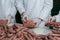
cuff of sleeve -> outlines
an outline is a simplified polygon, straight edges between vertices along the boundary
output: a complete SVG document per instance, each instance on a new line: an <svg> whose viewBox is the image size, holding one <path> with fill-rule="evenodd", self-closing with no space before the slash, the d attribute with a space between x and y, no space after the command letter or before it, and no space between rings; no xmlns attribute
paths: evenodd
<svg viewBox="0 0 60 40"><path fill-rule="evenodd" d="M22 11L19 11L21 15L24 11L25 13L25 10L21 10Z"/></svg>
<svg viewBox="0 0 60 40"><path fill-rule="evenodd" d="M40 18L44 21L45 21L45 22L49 20L47 19L51 16L50 15L46 16L48 15L44 15L42 16L41 14Z"/></svg>
<svg viewBox="0 0 60 40"><path fill-rule="evenodd" d="M40 17L42 21L45 21L46 23L47 19L48 18L41 17Z"/></svg>
<svg viewBox="0 0 60 40"><path fill-rule="evenodd" d="M54 16L56 17L56 22L60 22L60 18L59 20L60 16L58 15Z"/></svg>

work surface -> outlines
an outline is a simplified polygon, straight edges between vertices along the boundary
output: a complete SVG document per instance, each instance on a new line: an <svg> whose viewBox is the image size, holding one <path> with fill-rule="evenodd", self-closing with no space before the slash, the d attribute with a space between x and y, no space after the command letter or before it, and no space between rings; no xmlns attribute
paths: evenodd
<svg viewBox="0 0 60 40"><path fill-rule="evenodd" d="M41 27L39 27L31 29L37 34L41 34L45 35L53 32L52 31L52 30L48 28L50 27L45 27L47 26L43 27L39 28Z"/></svg>

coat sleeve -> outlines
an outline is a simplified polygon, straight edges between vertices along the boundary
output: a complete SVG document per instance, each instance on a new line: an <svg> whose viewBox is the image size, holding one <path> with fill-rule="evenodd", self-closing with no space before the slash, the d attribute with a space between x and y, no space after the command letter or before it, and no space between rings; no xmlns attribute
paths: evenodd
<svg viewBox="0 0 60 40"><path fill-rule="evenodd" d="M49 15L51 14L51 10L53 7L53 0L44 0L45 2L44 1L44 6L41 12L40 18L44 20L46 20Z"/></svg>
<svg viewBox="0 0 60 40"><path fill-rule="evenodd" d="M8 3L8 6L10 10L8 11L9 13L9 15L7 15L12 17L15 18L16 12L15 2L17 1L14 0L10 0ZM11 5L9 5L9 2L10 2Z"/></svg>
<svg viewBox="0 0 60 40"><path fill-rule="evenodd" d="M16 0L16 5L17 9L19 12L20 13L25 12L24 3L23 5L23 0Z"/></svg>
<svg viewBox="0 0 60 40"><path fill-rule="evenodd" d="M59 10L59 14L55 16L56 18L56 22L60 22L60 18L59 20L60 16L60 12Z"/></svg>

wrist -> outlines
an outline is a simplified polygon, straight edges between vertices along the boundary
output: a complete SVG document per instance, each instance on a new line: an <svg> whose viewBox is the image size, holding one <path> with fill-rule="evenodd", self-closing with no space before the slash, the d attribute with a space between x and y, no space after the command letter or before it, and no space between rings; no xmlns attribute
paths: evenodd
<svg viewBox="0 0 60 40"><path fill-rule="evenodd" d="M38 20L42 21L44 20L40 18Z"/></svg>

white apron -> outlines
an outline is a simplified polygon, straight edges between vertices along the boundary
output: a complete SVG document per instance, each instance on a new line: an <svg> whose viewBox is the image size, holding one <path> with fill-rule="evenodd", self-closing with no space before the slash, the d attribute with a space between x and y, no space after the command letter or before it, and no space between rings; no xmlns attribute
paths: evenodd
<svg viewBox="0 0 60 40"><path fill-rule="evenodd" d="M56 18L56 22L60 22L60 12L59 10L59 14L55 16Z"/></svg>
<svg viewBox="0 0 60 40"><path fill-rule="evenodd" d="M11 16L15 17L16 11L15 4L15 0L0 0L0 19L7 18L5 17ZM12 20L11 18L11 22L12 22L16 19L14 17Z"/></svg>
<svg viewBox="0 0 60 40"><path fill-rule="evenodd" d="M17 9L18 9L20 13L24 12L24 10L29 17L29 19L35 18L37 18L32 20L38 20L36 19L41 18L46 21L51 13L51 10L53 6L53 0L16 0ZM42 25L40 27L44 25L46 23L44 22L43 22L39 25Z"/></svg>

